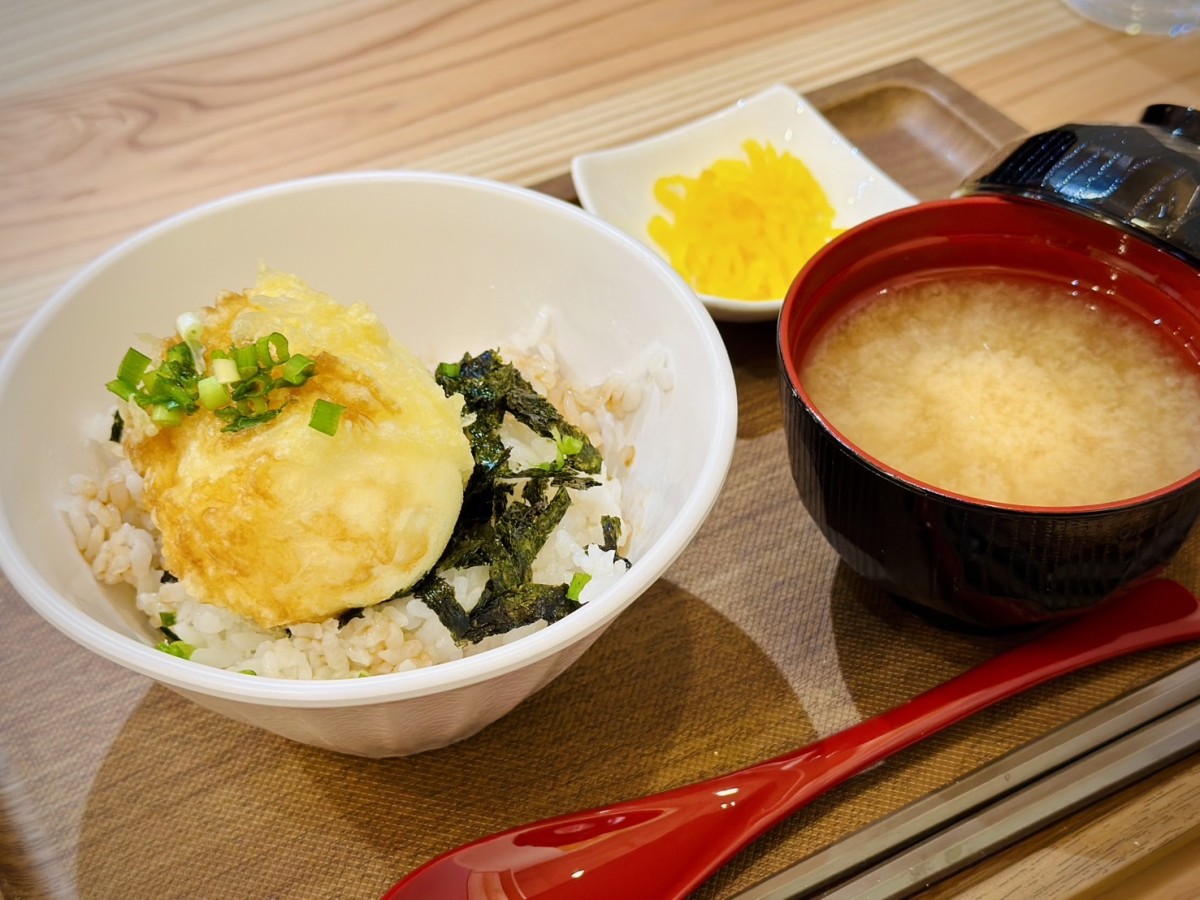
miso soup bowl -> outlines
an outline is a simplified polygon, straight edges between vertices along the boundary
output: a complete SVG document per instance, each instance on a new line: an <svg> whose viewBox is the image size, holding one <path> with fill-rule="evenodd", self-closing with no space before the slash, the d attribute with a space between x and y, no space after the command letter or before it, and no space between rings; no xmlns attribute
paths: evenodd
<svg viewBox="0 0 1200 900"><path fill-rule="evenodd" d="M785 298L778 326L778 350L786 432L792 475L807 511L848 566L870 582L942 623L988 630L1077 615L1160 571L1180 549L1200 513L1200 471L1149 493L1115 503L1075 507L1030 507L1000 504L959 495L916 480L865 453L840 434L813 403L800 376L804 359L823 329L854 303L900 282L935 273L1003 274L1054 280L1105 293L1156 325L1200 367L1200 270L1134 234L1079 213L1024 198L977 196L921 204L886 214L847 231L820 251L798 275Z"/></svg>

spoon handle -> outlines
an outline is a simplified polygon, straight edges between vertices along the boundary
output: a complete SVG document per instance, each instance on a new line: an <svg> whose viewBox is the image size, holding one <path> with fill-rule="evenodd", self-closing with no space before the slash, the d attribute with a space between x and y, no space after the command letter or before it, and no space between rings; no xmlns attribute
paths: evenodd
<svg viewBox="0 0 1200 900"><path fill-rule="evenodd" d="M993 704L1066 673L1132 652L1200 637L1200 603L1190 591L1171 581L1156 580L1144 583L1117 600L1017 646L887 712L787 754L718 777L654 795L521 826L468 844L427 863L393 887L383 900L473 898L471 886L490 886L480 897L591 900L615 897L684 898L748 843L820 795L898 751Z"/></svg>

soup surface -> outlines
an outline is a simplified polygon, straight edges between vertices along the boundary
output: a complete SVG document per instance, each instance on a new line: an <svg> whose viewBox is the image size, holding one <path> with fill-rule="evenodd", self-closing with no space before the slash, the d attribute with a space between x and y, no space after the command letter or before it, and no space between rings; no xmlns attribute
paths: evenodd
<svg viewBox="0 0 1200 900"><path fill-rule="evenodd" d="M1175 351L1149 322L1135 319L1109 299L1085 291L1029 281L976 276L918 282L885 291L835 322L808 352L800 379L819 412L847 439L886 465L932 486L991 502L1032 506L1088 505L1130 498L1162 487L1200 468L1200 370Z"/></svg>

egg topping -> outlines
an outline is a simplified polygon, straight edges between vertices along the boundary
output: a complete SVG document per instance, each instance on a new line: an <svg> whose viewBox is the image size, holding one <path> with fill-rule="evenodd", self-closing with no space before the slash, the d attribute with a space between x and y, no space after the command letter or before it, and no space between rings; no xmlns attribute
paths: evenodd
<svg viewBox="0 0 1200 900"><path fill-rule="evenodd" d="M212 350L252 345L271 335L282 335L291 354L312 363L306 378L287 388L274 413L249 427L230 429L228 419L203 410L164 427L132 398L122 405L124 451L144 480L145 501L162 536L163 564L193 596L270 627L328 618L349 609L374 605L410 587L435 565L453 532L474 460L463 429L461 396L448 396L418 359L388 335L376 316L364 304L342 305L291 275L264 269L251 291L227 294L199 313L199 366L212 369ZM339 408L335 428L319 426L323 413Z"/></svg>

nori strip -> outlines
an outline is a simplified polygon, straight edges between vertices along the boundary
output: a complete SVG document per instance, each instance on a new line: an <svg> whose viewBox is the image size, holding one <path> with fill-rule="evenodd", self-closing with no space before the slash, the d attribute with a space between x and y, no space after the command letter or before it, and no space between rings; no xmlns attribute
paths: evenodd
<svg viewBox="0 0 1200 900"><path fill-rule="evenodd" d="M413 592L419 598L435 613L457 641L462 641L471 626L468 615L456 599L453 588L443 579L434 573L430 573L419 581Z"/></svg>
<svg viewBox="0 0 1200 900"><path fill-rule="evenodd" d="M556 408L544 397L510 364L504 362L497 351L489 350L475 356L466 353L456 366L443 365L438 367L436 378L447 394L458 393L464 397L466 408L477 415L476 425L497 430L505 412L510 413L541 436L557 440L561 437L570 437L580 442L582 448L568 459L578 471L594 474L600 471L603 458L583 432L565 420ZM495 436L494 443L499 446L499 438ZM472 448L477 448L472 437Z"/></svg>
<svg viewBox="0 0 1200 900"><path fill-rule="evenodd" d="M548 500L543 488L529 488L537 482L530 481L519 498L501 511L493 524L482 524L468 532L456 532L434 571L420 580L411 592L428 605L457 641L474 643L487 636L504 633L514 628L542 619L552 623L581 605L567 596L567 585L538 584L531 581L532 564L550 534L561 520L571 502L569 493L560 487ZM457 601L452 587L435 572L451 565L489 565L489 579L475 608L468 614Z"/></svg>
<svg viewBox="0 0 1200 900"><path fill-rule="evenodd" d="M615 559L623 561L627 569L631 566L631 562L617 552L621 530L621 521L619 517L605 515L601 517L601 524L603 541L598 547L603 551L613 551Z"/></svg>
<svg viewBox="0 0 1200 900"><path fill-rule="evenodd" d="M463 507L449 543L431 574L422 578L410 592L425 602L460 643L477 641L542 619L553 623L581 605L567 596L568 584L551 585L532 582L532 563L572 502L568 489L584 490L599 483L588 475L599 473L603 458L585 434L563 419L559 411L494 350L474 356L466 353L458 363L438 365L435 377L447 395L460 394L473 421L465 428L476 464L464 492ZM562 458L554 464L517 471L509 469L509 453L498 433L506 415L512 415L538 434L556 441ZM469 615L456 600L451 586L435 573L446 568L489 565L489 578L479 601ZM620 525L616 517L604 517L615 521L604 526L604 539L615 547ZM514 496L515 482L523 482L519 498ZM570 446L575 452L563 452L564 437Z"/></svg>
<svg viewBox="0 0 1200 900"><path fill-rule="evenodd" d="M524 470L507 472L504 477L517 478L526 478L543 483L548 483L582 490L596 486L600 483L589 476L579 474L565 467L561 469L536 468Z"/></svg>
<svg viewBox="0 0 1200 900"><path fill-rule="evenodd" d="M561 520L570 504L570 497L565 489L559 489L548 502L541 496L534 502L513 502L500 514L495 526L496 541L492 558L489 584L501 595L515 590L530 581L533 561L551 533Z"/></svg>
<svg viewBox="0 0 1200 900"><path fill-rule="evenodd" d="M519 586L502 595L485 593L470 615L470 626L464 633L463 638L470 642L476 642L489 635L505 633L513 629L543 619L549 623L554 622L578 608L581 604L567 596L567 584L556 585L528 583Z"/></svg>
<svg viewBox="0 0 1200 900"><path fill-rule="evenodd" d="M114 410L113 415L113 419L110 428L109 441L115 443L120 443L123 435L124 423L119 410Z"/></svg>
<svg viewBox="0 0 1200 900"><path fill-rule="evenodd" d="M361 607L354 607L343 611L337 616L337 620L339 627L343 627L348 624L356 618L363 616L365 610Z"/></svg>

